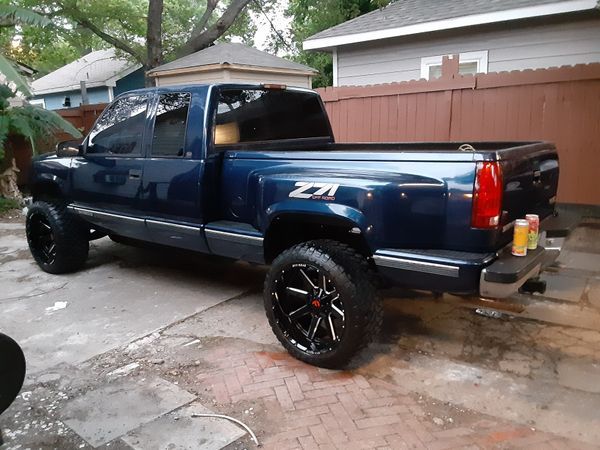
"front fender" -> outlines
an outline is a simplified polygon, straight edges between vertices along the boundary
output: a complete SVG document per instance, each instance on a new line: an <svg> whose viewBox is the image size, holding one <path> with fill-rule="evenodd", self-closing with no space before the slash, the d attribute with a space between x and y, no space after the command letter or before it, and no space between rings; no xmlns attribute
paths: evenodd
<svg viewBox="0 0 600 450"><path fill-rule="evenodd" d="M69 173L71 162L71 158L58 158L54 155L35 158L32 167L32 171L30 181L33 196L43 194L66 196L68 193L68 187Z"/></svg>

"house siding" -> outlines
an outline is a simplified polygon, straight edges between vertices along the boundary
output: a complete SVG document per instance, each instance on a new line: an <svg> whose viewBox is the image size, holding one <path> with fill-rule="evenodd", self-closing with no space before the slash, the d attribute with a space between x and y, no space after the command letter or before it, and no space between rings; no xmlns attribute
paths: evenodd
<svg viewBox="0 0 600 450"><path fill-rule="evenodd" d="M116 81L116 85L113 89L114 95L115 97L125 92L136 89L143 88L145 84L144 76L144 72L143 67L135 71Z"/></svg>
<svg viewBox="0 0 600 450"><path fill-rule="evenodd" d="M211 71L207 72L184 73L169 75L160 75L155 78L156 82L156 86L169 86L185 84L189 84L216 83L225 81L224 75L222 71Z"/></svg>
<svg viewBox="0 0 600 450"><path fill-rule="evenodd" d="M585 63L600 62L600 19L587 18L541 25L524 22L484 29L446 32L432 36L397 38L339 47L337 65L339 85L364 85L405 81L420 78L421 57L488 50L488 72L494 72L544 68Z"/></svg>
<svg viewBox="0 0 600 450"><path fill-rule="evenodd" d="M71 101L71 107L78 107L81 103L81 93L78 89L77 91L70 91L54 93L50 94L33 96L32 99L44 99L45 103L45 109L52 110L65 108L63 104L66 96L69 96ZM89 100L89 104L102 103L107 103L109 100L109 92L107 87L100 87L96 88L91 88L87 90Z"/></svg>

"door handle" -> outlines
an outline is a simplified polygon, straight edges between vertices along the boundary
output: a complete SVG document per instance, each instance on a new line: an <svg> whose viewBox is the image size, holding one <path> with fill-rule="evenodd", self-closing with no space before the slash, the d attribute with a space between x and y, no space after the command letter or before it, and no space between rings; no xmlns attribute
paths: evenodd
<svg viewBox="0 0 600 450"><path fill-rule="evenodd" d="M137 169L130 169L129 172L129 178L132 179L140 179L141 177L142 171Z"/></svg>

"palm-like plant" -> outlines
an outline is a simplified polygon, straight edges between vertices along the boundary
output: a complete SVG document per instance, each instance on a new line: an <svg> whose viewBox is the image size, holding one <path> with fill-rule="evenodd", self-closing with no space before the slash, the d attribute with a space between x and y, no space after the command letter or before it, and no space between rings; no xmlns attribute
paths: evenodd
<svg viewBox="0 0 600 450"><path fill-rule="evenodd" d="M27 138L31 143L32 148L35 154L36 152L35 142L45 137L50 136L59 132L65 132L75 137L81 137L80 131L56 113L36 106L28 105L13 107L9 107L9 100L16 93L6 86L0 85L0 162L4 156L6 142L9 135L19 135Z"/></svg>
<svg viewBox="0 0 600 450"><path fill-rule="evenodd" d="M19 198L20 194L16 185L16 177L14 160L4 162L6 145L11 136L23 136L30 142L32 152L36 154L36 142L42 139L60 132L66 132L75 137L81 136L80 131L56 113L35 106L29 105L10 107L9 99L17 95L12 86L26 96L31 95L27 81L23 78L10 60L0 53L0 72L4 77L5 85L0 85L0 168L7 167L0 175L0 197L8 197ZM0 5L0 27L20 25L46 26L51 23L49 19L35 12L10 5Z"/></svg>

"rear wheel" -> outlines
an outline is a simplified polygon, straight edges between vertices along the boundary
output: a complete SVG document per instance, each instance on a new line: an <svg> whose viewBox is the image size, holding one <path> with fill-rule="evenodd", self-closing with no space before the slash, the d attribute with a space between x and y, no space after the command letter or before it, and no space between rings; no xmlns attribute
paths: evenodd
<svg viewBox="0 0 600 450"><path fill-rule="evenodd" d="M274 333L286 349L295 357L310 364L330 368L342 368L362 349L367 346L379 329L382 321L382 310L367 260L352 248L339 242L322 240L304 243L286 250L273 263L265 281L264 298L266 313Z"/></svg>
<svg viewBox="0 0 600 450"><path fill-rule="evenodd" d="M89 249L89 228L85 227L78 219L69 213L63 204L56 202L36 201L28 209L26 224L27 238L31 254L41 269L49 273L58 274L70 272L77 270L83 266L87 258Z"/></svg>

